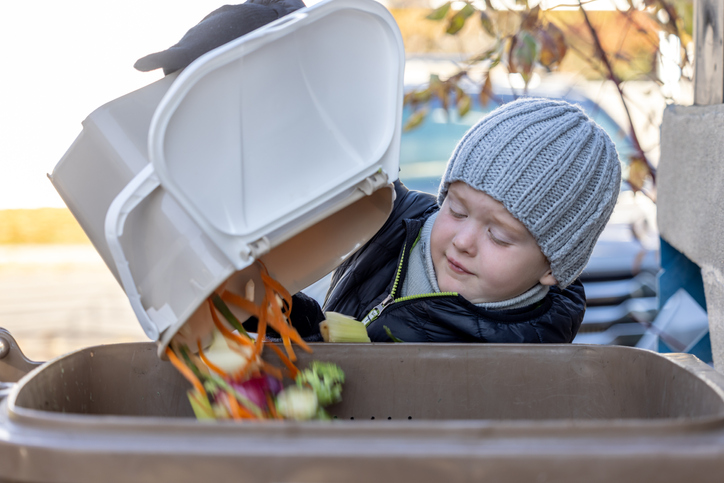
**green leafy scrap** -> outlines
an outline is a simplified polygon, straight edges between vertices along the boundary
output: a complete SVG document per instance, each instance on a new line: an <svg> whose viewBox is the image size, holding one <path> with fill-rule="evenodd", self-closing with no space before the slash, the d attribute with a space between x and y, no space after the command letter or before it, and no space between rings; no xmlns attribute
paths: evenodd
<svg viewBox="0 0 724 483"><path fill-rule="evenodd" d="M404 341L394 336L388 326L383 326L384 329L389 338L395 343L404 343Z"/></svg>
<svg viewBox="0 0 724 483"><path fill-rule="evenodd" d="M310 387L315 393L321 407L338 402L342 400L341 393L345 377L344 373L340 367L333 363L316 361L313 361L308 368L300 372L295 380L299 387Z"/></svg>

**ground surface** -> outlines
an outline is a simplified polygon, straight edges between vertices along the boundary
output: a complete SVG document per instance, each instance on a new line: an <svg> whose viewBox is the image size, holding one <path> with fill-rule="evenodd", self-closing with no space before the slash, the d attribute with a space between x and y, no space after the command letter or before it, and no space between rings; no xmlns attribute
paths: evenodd
<svg viewBox="0 0 724 483"><path fill-rule="evenodd" d="M33 360L42 361L61 355L73 350L99 344L148 340L138 324L124 293L91 244L78 245L0 245L0 326L8 329L18 342L25 355Z"/></svg>

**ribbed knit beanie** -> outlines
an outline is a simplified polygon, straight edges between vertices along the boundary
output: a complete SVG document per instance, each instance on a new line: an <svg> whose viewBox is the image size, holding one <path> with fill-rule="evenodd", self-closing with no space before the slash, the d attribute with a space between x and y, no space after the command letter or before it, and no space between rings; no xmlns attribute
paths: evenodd
<svg viewBox="0 0 724 483"><path fill-rule="evenodd" d="M533 98L522 98L500 107L481 120L468 131L457 145L449 161L438 192L438 204L442 205L451 183L461 181L501 202L514 217L523 223L536 240L551 266L552 273L562 289L578 278L588 261L594 246L610 217L617 199L621 182L621 167L615 145L606 132L586 115L581 108L563 101Z"/></svg>

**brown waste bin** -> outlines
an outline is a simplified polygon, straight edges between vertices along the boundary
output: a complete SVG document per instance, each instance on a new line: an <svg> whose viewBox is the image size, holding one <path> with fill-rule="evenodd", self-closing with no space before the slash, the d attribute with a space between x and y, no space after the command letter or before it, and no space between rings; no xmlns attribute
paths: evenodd
<svg viewBox="0 0 724 483"><path fill-rule="evenodd" d="M222 282L244 288L256 260L263 260L272 275L292 293L321 278L377 232L393 208L392 182L398 175L402 109L404 48L392 15L374 1L334 0L300 10L199 58L191 67L101 107L89 116L83 131L53 172L51 180L125 290L143 328L160 343L109 345L76 351L32 370L16 386L0 386L0 446L0 480L16 482L242 482L481 481L562 482L601 481L722 481L724 477L724 379L692 356L658 354L621 347L415 344L314 345L316 359L337 362L347 373L343 402L331 410L337 421L300 423L275 421L202 423L193 420L186 398L187 383L156 355L181 327L214 328L203 302ZM8 334L8 352L0 361L0 383L14 383L33 366L22 358Z"/></svg>
<svg viewBox="0 0 724 483"><path fill-rule="evenodd" d="M188 385L169 363L159 360L153 343L134 343L92 347L52 360L23 377L0 406L0 480L16 482L159 482L238 481L242 482L473 481L530 482L645 481L668 482L689 480L719 482L724 478L724 377L690 354L660 354L627 347L563 345L364 344L313 344L314 355L300 355L301 367L314 359L337 362L347 374L342 403L331 408L332 422L199 422L194 420L185 395ZM7 368L0 359L0 378Z"/></svg>

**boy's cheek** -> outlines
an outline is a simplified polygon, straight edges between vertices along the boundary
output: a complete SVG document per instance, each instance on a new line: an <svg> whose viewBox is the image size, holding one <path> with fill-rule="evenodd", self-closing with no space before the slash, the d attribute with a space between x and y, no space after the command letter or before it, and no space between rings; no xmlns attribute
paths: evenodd
<svg viewBox="0 0 724 483"><path fill-rule="evenodd" d="M446 228L445 223L439 223L439 216L436 220L431 233L430 246L432 256L435 263L438 263L438 259L444 256L445 249L452 239L446 235L450 232Z"/></svg>
<svg viewBox="0 0 724 483"><path fill-rule="evenodd" d="M489 287L502 289L511 287L525 279L530 278L531 261L523 254L516 250L507 249L503 254L498 251L489 251L483 254L480 260L482 265L480 273Z"/></svg>
<svg viewBox="0 0 724 483"><path fill-rule="evenodd" d="M431 233L431 245L433 246L438 245L445 240L452 239L452 235L453 236L449 221L444 214L439 214L434 223Z"/></svg>

